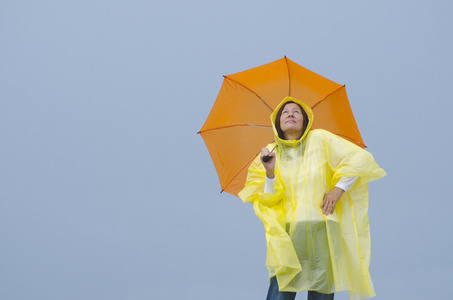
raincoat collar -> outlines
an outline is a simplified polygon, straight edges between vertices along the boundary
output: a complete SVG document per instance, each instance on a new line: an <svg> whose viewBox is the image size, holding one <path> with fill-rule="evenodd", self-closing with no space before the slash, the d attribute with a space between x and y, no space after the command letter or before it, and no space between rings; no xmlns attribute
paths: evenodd
<svg viewBox="0 0 453 300"><path fill-rule="evenodd" d="M277 106L271 115L271 120L273 128L275 139L278 143L288 146L293 147L295 146L303 140L307 135L312 125L314 117L313 113L310 107L304 103L297 99L290 97L285 97L283 101ZM283 107L286 103L291 101L294 102L302 106L303 110L304 109L308 116L309 121L306 129L302 136L299 140L284 140L279 137L275 126L275 122L277 114L281 107Z"/></svg>

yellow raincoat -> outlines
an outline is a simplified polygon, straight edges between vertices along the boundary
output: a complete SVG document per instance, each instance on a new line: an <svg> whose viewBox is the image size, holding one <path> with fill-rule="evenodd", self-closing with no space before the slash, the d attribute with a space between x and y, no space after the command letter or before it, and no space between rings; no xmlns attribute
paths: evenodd
<svg viewBox="0 0 453 300"><path fill-rule="evenodd" d="M375 296L374 290L369 273L370 253L370 239L368 217L368 182L381 178L386 174L376 163L370 153L348 141L329 132L321 129L310 130L313 120L313 113L307 105L291 97L286 97L272 113L271 118L274 129L275 142L266 147L271 150L276 146L275 187L276 193L264 193L266 178L265 170L258 156L250 166L245 186L238 196L244 201L252 203L256 214L264 222L267 244L267 258L266 263L270 277L276 276L281 291L297 292L307 290L313 290L324 293L331 293L348 290L352 299L360 299ZM275 119L278 111L287 101L293 101L301 105L309 116L309 123L301 140L283 140L279 138L275 126ZM355 177L359 177L349 192L345 192L337 204L334 213L327 216L323 214L320 207L326 194L331 191L342 177Z"/></svg>

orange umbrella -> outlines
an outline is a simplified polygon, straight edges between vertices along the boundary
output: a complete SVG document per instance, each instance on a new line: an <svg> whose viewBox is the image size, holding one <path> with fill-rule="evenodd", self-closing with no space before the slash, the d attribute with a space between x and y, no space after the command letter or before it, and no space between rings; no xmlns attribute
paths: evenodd
<svg viewBox="0 0 453 300"><path fill-rule="evenodd" d="M304 102L312 108L314 115L314 121L312 129L321 128L345 138L361 147L365 147L350 107L344 86L327 79L303 67L284 57L274 62L235 74L224 76L224 81L213 107L205 123L199 132L205 142L218 174L222 190L236 196L243 187L246 179L248 168L261 149L274 140L270 116L275 107L288 95Z"/></svg>

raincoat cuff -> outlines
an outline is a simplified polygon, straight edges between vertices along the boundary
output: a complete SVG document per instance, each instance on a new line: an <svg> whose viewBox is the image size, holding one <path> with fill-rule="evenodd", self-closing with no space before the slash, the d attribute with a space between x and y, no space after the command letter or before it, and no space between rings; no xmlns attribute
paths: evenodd
<svg viewBox="0 0 453 300"><path fill-rule="evenodd" d="M386 175L386 172L382 169L378 167L371 170L367 170L361 173L357 173L336 172L333 177L331 181L333 185L337 186L337 184L341 182L341 179L346 177L357 177L357 179L349 188L348 192L353 190L361 186L365 185Z"/></svg>
<svg viewBox="0 0 453 300"><path fill-rule="evenodd" d="M268 193L260 192L258 196L259 196L259 200L260 204L264 205L269 207L274 206L278 204L282 201L281 193L278 192L274 193Z"/></svg>
<svg viewBox="0 0 453 300"><path fill-rule="evenodd" d="M238 195L244 202L248 202L253 203L257 201L261 204L268 207L276 205L282 201L282 189L277 182L274 186L275 193L264 193L264 187L265 183L263 182L260 184L252 184L246 187L241 191L240 191Z"/></svg>

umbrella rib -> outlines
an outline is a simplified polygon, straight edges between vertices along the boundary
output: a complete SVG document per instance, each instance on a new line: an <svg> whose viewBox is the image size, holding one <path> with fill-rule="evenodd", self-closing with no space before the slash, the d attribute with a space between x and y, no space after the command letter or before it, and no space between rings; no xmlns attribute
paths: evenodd
<svg viewBox="0 0 453 300"><path fill-rule="evenodd" d="M288 86L289 84L288 90L289 88L288 92L288 96L291 96L291 79L289 66L287 57L285 55L284 59L285 59L288 75Z"/></svg>
<svg viewBox="0 0 453 300"><path fill-rule="evenodd" d="M255 92L243 84L226 76L224 76L224 78L230 80L243 87L252 93L256 95L269 110L271 112L273 111L267 103Z"/></svg>
<svg viewBox="0 0 453 300"><path fill-rule="evenodd" d="M322 102L326 100L329 96L335 93L341 89L346 87L344 86L346 85L344 85L340 87L327 95L321 100L316 103L316 104L311 107L312 110L318 105Z"/></svg>
<svg viewBox="0 0 453 300"><path fill-rule="evenodd" d="M204 130L200 130L198 133L198 134L209 131L222 129L234 127L243 126L247 126L263 128L271 128L273 127L269 125L265 125L247 124L233 124L235 125L230 125L220 126L212 128L211 128Z"/></svg>

